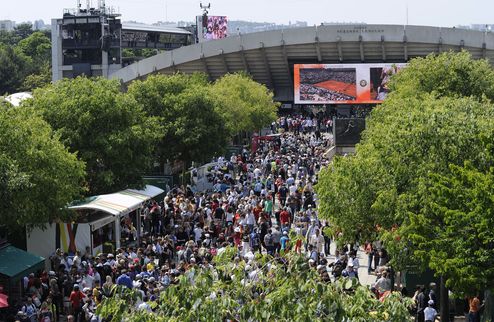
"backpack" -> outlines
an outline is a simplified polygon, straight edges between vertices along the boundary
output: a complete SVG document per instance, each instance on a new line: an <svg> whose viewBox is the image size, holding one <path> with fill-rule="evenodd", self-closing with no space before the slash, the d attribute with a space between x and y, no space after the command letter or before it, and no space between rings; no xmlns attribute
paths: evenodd
<svg viewBox="0 0 494 322"><path fill-rule="evenodd" d="M254 248L259 247L259 237L254 231L252 234L251 232L250 238L251 236L252 245Z"/></svg>

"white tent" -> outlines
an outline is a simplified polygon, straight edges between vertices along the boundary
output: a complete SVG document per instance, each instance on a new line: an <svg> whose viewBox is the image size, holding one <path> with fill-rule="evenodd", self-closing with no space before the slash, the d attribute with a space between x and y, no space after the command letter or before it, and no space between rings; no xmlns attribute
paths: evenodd
<svg viewBox="0 0 494 322"><path fill-rule="evenodd" d="M29 252L47 258L58 248L65 252L72 252L76 249L83 251L88 245L94 255L102 251L102 242L110 239L103 240L95 238L95 234L104 227L110 227L114 234L113 238L115 242L115 246L119 249L121 236L120 225L121 218L130 213L142 207L144 202L157 196L165 191L155 186L148 185L142 190L137 190L129 189L112 194L102 195L91 197L79 203L71 205L67 208L76 211L82 214L76 222L70 223L56 223L48 224L45 229L36 228L29 232L27 238L27 248ZM140 227L140 214L138 211L137 216L137 227Z"/></svg>
<svg viewBox="0 0 494 322"><path fill-rule="evenodd" d="M129 189L116 193L104 195L88 198L85 202L67 207L72 210L81 210L86 209L99 210L115 216L121 216L140 208L143 202L159 195L165 191L155 186L146 185L144 190L137 190Z"/></svg>
<svg viewBox="0 0 494 322"><path fill-rule="evenodd" d="M21 102L27 99L33 98L32 94L29 92L20 92L18 93L12 94L6 97L5 96L5 100L11 104L16 107L20 106Z"/></svg>

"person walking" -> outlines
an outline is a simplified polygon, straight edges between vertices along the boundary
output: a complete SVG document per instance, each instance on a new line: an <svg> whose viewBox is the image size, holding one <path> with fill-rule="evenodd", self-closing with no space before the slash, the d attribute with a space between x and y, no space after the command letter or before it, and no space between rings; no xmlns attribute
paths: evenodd
<svg viewBox="0 0 494 322"><path fill-rule="evenodd" d="M420 285L418 287L417 285L417 290L418 294L417 294L415 299L416 303L416 308L417 308L415 321L418 322L424 322L425 320L424 311L426 307L426 297L424 293L424 287Z"/></svg>
<svg viewBox="0 0 494 322"><path fill-rule="evenodd" d="M476 296L468 298L469 309L468 318L468 322L480 322L480 309L481 303L477 294Z"/></svg>
<svg viewBox="0 0 494 322"><path fill-rule="evenodd" d="M428 307L424 309L424 316L425 322L433 322L435 321L437 316L437 312L434 308L434 302L433 300L429 300L428 303Z"/></svg>
<svg viewBox="0 0 494 322"><path fill-rule="evenodd" d="M71 303L72 312L74 317L75 322L77 322L81 321L82 313L83 300L85 296L79 289L79 285L75 284L77 285L74 285L73 290L70 295L69 299Z"/></svg>

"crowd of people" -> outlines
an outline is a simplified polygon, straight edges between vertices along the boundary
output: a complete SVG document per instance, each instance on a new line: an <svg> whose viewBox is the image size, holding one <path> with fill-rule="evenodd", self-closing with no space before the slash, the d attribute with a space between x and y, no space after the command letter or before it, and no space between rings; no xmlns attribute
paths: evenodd
<svg viewBox="0 0 494 322"><path fill-rule="evenodd" d="M325 88L324 88L309 84L300 84L300 101L316 102L339 101L355 100L354 96L347 95L343 93Z"/></svg>
<svg viewBox="0 0 494 322"><path fill-rule="evenodd" d="M317 195L314 188L319 170L328 164L326 153L331 144L331 136L320 131L323 118L291 116L281 118L270 127L273 132L282 133L276 140L261 141L255 153L244 151L229 158L219 158L212 172L214 185L211 191L194 192L190 189L176 186L169 191L164 199L147 202L142 210L141 241L118 249L113 253L92 254L89 248L68 255L58 248L51 257L51 269L39 275L32 274L24 279L25 299L13 321L31 322L74 321L102 321L94 312L104 298L114 296L118 286L136 290L143 296L137 308L152 311L149 302L159 301L160 293L193 268L214 269L213 258L231 246L237 251L233 261L245 261L246 267L254 267L255 256L257 252L278 257L287 252L296 252L306 256L309 266L318 272L323 281L331 282L340 277L359 278L358 245L348 245L330 254L331 232L326 221L319 219L317 208ZM369 274L374 270L379 272L372 290L378 298L391 291L393 282L387 263L388 259L384 249L377 243L365 243L364 248L369 257Z"/></svg>
<svg viewBox="0 0 494 322"><path fill-rule="evenodd" d="M304 84L315 84L323 82L330 80L340 82L351 84L356 84L356 68L332 68L328 69L320 68L305 68L300 70L300 82Z"/></svg>
<svg viewBox="0 0 494 322"><path fill-rule="evenodd" d="M164 199L146 203L143 212L140 244L117 249L115 253L104 253L93 256L89 248L69 255L57 249L51 258L51 269L39 276L31 275L24 280L26 299L20 307L17 318L21 321L57 321L60 316L66 316L75 321L97 321L94 310L104 297L111 297L117 284L142 291L144 300L151 301L158 299L161 291L174 282L192 266L210 267L214 256L231 246L238 250L238 260L253 260L255 252L263 252L275 256L291 251L307 254L308 261L316 270L328 265L326 257L329 253L330 237L317 216L315 186L318 171L329 162L324 155L331 143L329 136L320 132L321 124L317 119L291 116L279 120L271 127L274 132L284 132L275 141L261 141L256 152L250 153L245 151L228 159L219 158L212 172L214 183L212 191L194 192L190 189L175 187L170 190ZM355 276L356 272L348 272L347 265L333 263L335 275ZM353 254L348 257L339 256L340 263L351 261Z"/></svg>

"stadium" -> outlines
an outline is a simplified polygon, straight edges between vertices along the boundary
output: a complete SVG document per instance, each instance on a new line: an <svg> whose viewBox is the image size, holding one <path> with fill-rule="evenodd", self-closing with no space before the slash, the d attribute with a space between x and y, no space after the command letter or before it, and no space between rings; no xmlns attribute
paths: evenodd
<svg viewBox="0 0 494 322"><path fill-rule="evenodd" d="M204 72L213 81L228 73L244 71L251 75L253 79L268 86L274 92L276 100L290 104L295 102L294 91L294 65L299 64L391 64L406 63L412 58L425 56L431 53L468 50L474 58L487 58L493 61L494 55L494 37L492 33L454 28L445 28L424 26L382 25L322 25L312 27L298 28L236 35L221 39L186 46L159 54L132 64L110 74L110 78L119 79L124 83L156 73L171 74L178 72L189 74L196 72Z"/></svg>

